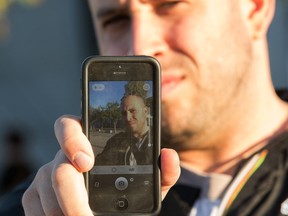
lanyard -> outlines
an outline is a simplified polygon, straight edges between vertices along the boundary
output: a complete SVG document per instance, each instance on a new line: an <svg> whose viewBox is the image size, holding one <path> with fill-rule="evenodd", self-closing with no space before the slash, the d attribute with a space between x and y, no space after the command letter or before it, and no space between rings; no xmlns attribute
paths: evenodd
<svg viewBox="0 0 288 216"><path fill-rule="evenodd" d="M223 198L219 208L219 215L226 215L229 209L234 201L250 178L261 166L265 160L268 153L268 150L264 149L266 150L263 150L259 153L253 156L248 163L244 166L228 189L224 197Z"/></svg>

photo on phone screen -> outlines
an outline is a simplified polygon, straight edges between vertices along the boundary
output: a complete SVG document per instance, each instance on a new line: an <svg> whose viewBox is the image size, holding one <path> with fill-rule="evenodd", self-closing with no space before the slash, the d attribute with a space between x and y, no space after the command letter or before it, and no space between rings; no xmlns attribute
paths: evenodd
<svg viewBox="0 0 288 216"><path fill-rule="evenodd" d="M134 71L138 63L124 63L117 68L109 66L94 64L95 70L89 70L92 75L88 75L86 108L88 112L86 128L88 138L92 146L95 157L95 162L94 166L88 175L88 186L89 202L91 207L95 214L108 213L149 214L159 210L159 176L157 163L159 155L159 118L157 110L159 107L159 91L152 66L148 64L146 67L142 67L138 74ZM146 72L140 71L146 68ZM143 66L143 62L139 66ZM128 66L132 64L133 67Z"/></svg>

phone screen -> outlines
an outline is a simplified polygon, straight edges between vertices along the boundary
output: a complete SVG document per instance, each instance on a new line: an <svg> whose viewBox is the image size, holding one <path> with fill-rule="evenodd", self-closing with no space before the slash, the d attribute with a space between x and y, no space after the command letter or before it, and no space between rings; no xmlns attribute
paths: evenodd
<svg viewBox="0 0 288 216"><path fill-rule="evenodd" d="M89 202L92 209L95 213L147 213L155 212L159 205L159 199L158 195L159 187L158 159L159 155L159 109L159 91L155 77L155 70L150 63L122 62L117 64L111 63L98 63L91 63L88 77L87 90L88 112L87 135L91 143L95 157L95 165L89 173L88 184Z"/></svg>

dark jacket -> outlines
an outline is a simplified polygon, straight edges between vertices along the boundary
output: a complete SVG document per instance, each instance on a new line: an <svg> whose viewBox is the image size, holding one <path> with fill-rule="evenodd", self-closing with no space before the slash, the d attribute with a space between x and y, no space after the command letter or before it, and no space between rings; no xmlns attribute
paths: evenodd
<svg viewBox="0 0 288 216"><path fill-rule="evenodd" d="M148 131L144 136L139 149L136 147L136 143L139 142L139 139L135 137L130 133L126 132L120 132L109 139L103 151L97 156L95 160L97 165L129 165L129 157L132 152L138 165L148 165L153 163L153 147L152 140L153 142L153 137L152 133L148 134Z"/></svg>
<svg viewBox="0 0 288 216"><path fill-rule="evenodd" d="M227 210L222 214L229 216L278 216L282 215L280 211L281 205L288 197L288 131L279 136L271 142L263 149L259 152L267 151L267 156L262 164L250 177ZM187 216L196 200L199 196L201 192L199 188L187 188L187 186L176 185L171 189L163 202L161 215L166 216ZM250 161L248 159L241 165L244 166L246 161ZM240 169L238 173L242 170Z"/></svg>

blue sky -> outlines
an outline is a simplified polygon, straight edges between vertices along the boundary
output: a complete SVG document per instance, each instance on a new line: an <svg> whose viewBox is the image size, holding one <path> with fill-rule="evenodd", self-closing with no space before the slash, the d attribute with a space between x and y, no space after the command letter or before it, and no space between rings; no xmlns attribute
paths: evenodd
<svg viewBox="0 0 288 216"><path fill-rule="evenodd" d="M89 95L90 105L95 108L97 108L101 106L105 107L108 102L118 102L120 105L120 101L123 96L125 91L124 87L127 83L127 81L94 81L89 83ZM152 88L150 88L147 95L149 97L153 96L152 95ZM152 86L152 81L145 82L151 86Z"/></svg>

